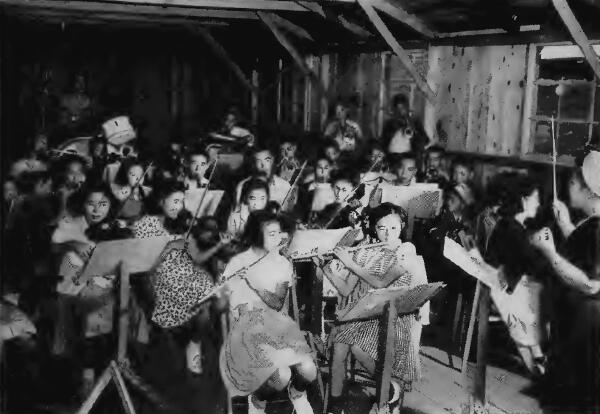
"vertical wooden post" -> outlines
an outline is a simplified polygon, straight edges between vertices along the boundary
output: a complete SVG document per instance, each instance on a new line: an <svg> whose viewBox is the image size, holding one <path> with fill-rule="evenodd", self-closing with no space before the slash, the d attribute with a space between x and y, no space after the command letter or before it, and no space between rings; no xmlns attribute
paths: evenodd
<svg viewBox="0 0 600 414"><path fill-rule="evenodd" d="M379 85L378 105L377 120L377 138L379 139L383 131L383 127L385 119L385 112L386 112L388 96L387 97L388 81L388 68L390 55L386 52L382 52L380 56L381 58L381 63Z"/></svg>
<svg viewBox="0 0 600 414"><path fill-rule="evenodd" d="M474 400L484 406L486 402L486 374L487 356L488 334L490 299L490 288L486 286L482 286L480 299L479 310L477 353L477 361L474 385Z"/></svg>
<svg viewBox="0 0 600 414"><path fill-rule="evenodd" d="M170 107L172 127L171 133L179 133L180 121L180 96L181 66L176 55L171 55L170 92Z"/></svg>
<svg viewBox="0 0 600 414"><path fill-rule="evenodd" d="M119 305L119 322L118 345L117 361L122 362L126 361L128 340L129 324L129 310L130 288L130 274L126 264L122 261L119 267L120 284Z"/></svg>
<svg viewBox="0 0 600 414"><path fill-rule="evenodd" d="M299 85L298 77L295 72L292 72L291 81L292 96L291 97L292 121L293 124L299 124L298 118L299 114Z"/></svg>
<svg viewBox="0 0 600 414"><path fill-rule="evenodd" d="M363 101L365 86L364 64L365 60L365 53L358 54L358 64L356 80L355 87L355 91L357 98L357 109L356 120L364 131L364 127L363 110L364 108Z"/></svg>
<svg viewBox="0 0 600 414"><path fill-rule="evenodd" d="M534 136L533 131L537 123L529 118L536 114L534 113L537 106L537 87L535 82L538 77L537 50L537 44L532 44L528 46L527 55L527 62L526 83L522 114L520 152L521 156L530 153L533 148L533 141L530 137Z"/></svg>
<svg viewBox="0 0 600 414"><path fill-rule="evenodd" d="M277 123L281 125L282 119L282 80L283 60L279 58L278 63L277 83L276 102L276 115Z"/></svg>
<svg viewBox="0 0 600 414"><path fill-rule="evenodd" d="M321 57L321 80L324 87L327 92L330 87L331 71L330 58L330 54L326 54ZM327 121L328 111L328 98L327 93L322 93L320 101L320 110L319 127L322 132L323 129Z"/></svg>
<svg viewBox="0 0 600 414"><path fill-rule="evenodd" d="M306 73L305 78L304 105L304 115L303 122L305 131L311 131L312 109L312 84L310 75ZM312 71L314 67L314 57L311 55L306 58L306 66Z"/></svg>
<svg viewBox="0 0 600 414"><path fill-rule="evenodd" d="M252 70L252 80L253 90L251 96L251 106L252 122L255 126L258 122L258 107L259 103L258 103L259 73L256 67ZM256 63L258 65L258 59Z"/></svg>

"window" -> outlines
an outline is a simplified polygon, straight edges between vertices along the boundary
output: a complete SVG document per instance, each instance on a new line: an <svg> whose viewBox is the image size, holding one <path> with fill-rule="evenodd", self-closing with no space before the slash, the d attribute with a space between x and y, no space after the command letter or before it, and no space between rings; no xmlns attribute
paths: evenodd
<svg viewBox="0 0 600 414"><path fill-rule="evenodd" d="M546 46L538 48L537 64L538 74L536 82L536 103L532 118L533 152L537 154L552 154L552 116L555 120L554 127L557 140L557 152L559 156L574 156L596 135L600 121L600 86L590 66L582 56L581 52L577 46ZM600 53L600 46L594 46L595 52Z"/></svg>

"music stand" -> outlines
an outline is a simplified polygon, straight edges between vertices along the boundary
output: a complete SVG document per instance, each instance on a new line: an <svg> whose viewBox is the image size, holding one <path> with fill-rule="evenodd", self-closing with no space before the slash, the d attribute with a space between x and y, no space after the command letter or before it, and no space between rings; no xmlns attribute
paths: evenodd
<svg viewBox="0 0 600 414"><path fill-rule="evenodd" d="M89 395L78 410L76 414L88 414L111 381L115 383L123 408L127 414L136 414L125 380L143 394L152 402L160 407L166 408L167 406L159 395L134 372L130 365L127 354L129 319L130 277L132 273L148 272L153 268L170 237L152 237L144 239L130 239L105 242L97 245L81 276L84 280L96 276L102 276L117 272L120 280L118 315L119 315L117 356L109 364L97 381Z"/></svg>

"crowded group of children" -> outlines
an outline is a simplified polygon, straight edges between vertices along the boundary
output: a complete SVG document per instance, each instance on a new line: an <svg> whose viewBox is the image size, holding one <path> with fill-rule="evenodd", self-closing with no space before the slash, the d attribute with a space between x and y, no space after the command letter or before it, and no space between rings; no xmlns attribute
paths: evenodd
<svg viewBox="0 0 600 414"><path fill-rule="evenodd" d="M568 185L570 206L585 213L575 226L567 206L556 199L553 208L566 248L557 249L551 232L528 227L540 208L540 185L527 174L507 172L494 177L485 190L474 182L474 168L468 159L448 157L442 146L431 144L409 113L406 97L394 98L394 112L380 140L366 141L358 123L348 119L348 108L341 103L314 147L308 148L299 137L278 137L278 148L270 147L258 137L244 140L235 150L244 156L245 165L238 171L224 167L218 151L224 147L204 137L168 146L159 157L147 158L131 130L106 127L102 136L90 139L88 153L50 150L43 134L34 138L30 153L14 163L4 183L4 246L3 295L18 298L18 305L44 326L49 353L81 355L88 391L96 365L94 349L98 339L113 335L114 276L96 276L82 283L78 280L97 243L108 240L161 237L169 240L147 278L151 299L148 307L140 297L132 302L136 339L145 342L153 330L167 330L185 341L188 370L199 374L202 369L202 342L214 335L215 321L227 313L229 330L223 339L219 363L222 379L231 396L248 396L248 413L263 413L272 393L286 390L297 413L313 413L306 393L319 374L311 346L298 323L288 312L290 287L295 281L294 265L284 251L296 229L356 229L355 246L380 244L377 261L365 250L337 247L330 256L314 258L315 276L325 278L336 290L338 312L348 308L373 288L413 286L435 280L446 282L447 292L431 305L432 322L452 312L454 294L473 290L475 281L442 256L446 236L470 249L476 246L492 266L499 269L507 295L532 280L544 286L536 313L538 329L514 340L530 372L548 380L567 402L587 407L599 403L596 391L600 388L600 302L597 294L600 288L600 153L591 152L571 176ZM349 353L371 374L378 359L379 319L337 324L327 338L331 362L328 413L343 413L347 362ZM421 311L397 318L392 385L387 410L397 413L400 397L420 375L419 348L422 325L428 323L430 313ZM372 179L399 187L431 182L443 190L444 203L436 218L415 223L413 234L407 234L407 212L401 207L379 199L366 183ZM197 217L197 211L186 207L187 193L200 190L224 190L214 214ZM422 255L428 275L394 272L397 262Z"/></svg>

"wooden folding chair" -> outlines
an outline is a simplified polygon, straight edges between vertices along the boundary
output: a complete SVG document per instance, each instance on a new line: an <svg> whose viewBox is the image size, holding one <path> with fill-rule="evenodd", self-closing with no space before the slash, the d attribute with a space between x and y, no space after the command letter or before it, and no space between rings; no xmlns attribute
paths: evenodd
<svg viewBox="0 0 600 414"><path fill-rule="evenodd" d="M352 356L350 360L349 378L350 382L365 387L375 389L376 401L377 405L382 408L387 404L389 396L389 391L392 379L392 369L394 361L394 346L397 334L395 323L398 317L396 308L393 302L388 302L385 306L382 314L380 317L380 327L378 342L378 346L380 358L376 363L375 375L370 375L364 371L356 369L356 362ZM323 407L323 414L327 413L327 405L330 392L330 380L328 383L325 394L325 402ZM400 398L400 406L402 406L404 396L402 391Z"/></svg>

